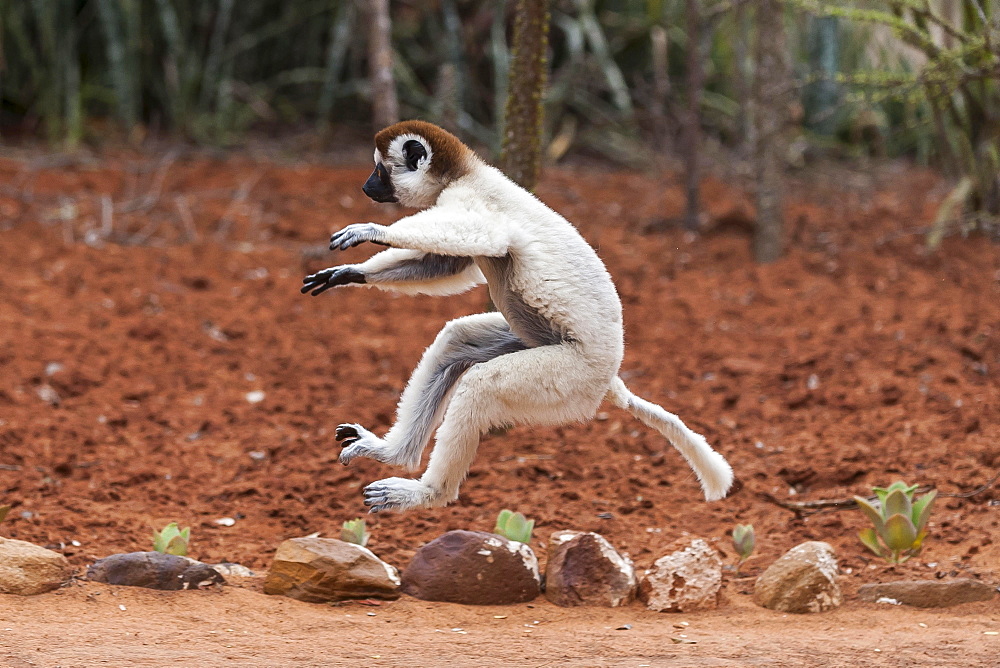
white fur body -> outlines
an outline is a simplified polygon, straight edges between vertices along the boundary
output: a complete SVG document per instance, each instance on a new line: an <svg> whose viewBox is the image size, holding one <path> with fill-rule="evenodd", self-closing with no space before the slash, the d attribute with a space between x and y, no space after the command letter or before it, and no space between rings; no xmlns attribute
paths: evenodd
<svg viewBox="0 0 1000 668"><path fill-rule="evenodd" d="M438 434L427 468L419 480L392 478L374 483L365 490L366 504L377 510L444 505L454 500L471 464L481 435L493 428L512 424L551 425L591 419L605 397L666 436L695 470L708 500L723 498L733 479L727 462L673 414L630 393L618 376L624 350L621 304L612 280L597 254L569 222L493 168L472 156L463 175L443 185L420 177L434 156L407 174L392 160L402 142L398 141L387 150L397 192L405 191L404 203L434 204L387 227L368 223L351 226L334 235L333 244L343 247L369 241L391 246L361 264L345 267L363 276L365 285L402 292L449 296L487 282L498 312L467 316L448 323L424 355L400 398L396 422L382 439L357 424L342 425L338 432L350 436L340 458L345 463L361 455L414 470L434 430Z"/></svg>

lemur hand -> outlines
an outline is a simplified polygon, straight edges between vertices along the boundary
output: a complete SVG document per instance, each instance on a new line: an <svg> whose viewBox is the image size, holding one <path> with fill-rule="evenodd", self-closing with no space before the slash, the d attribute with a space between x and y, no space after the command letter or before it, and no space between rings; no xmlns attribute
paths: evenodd
<svg viewBox="0 0 1000 668"><path fill-rule="evenodd" d="M357 223L349 225L336 233L332 235L330 242L330 250L345 250L365 242L371 242L382 245L388 245L380 240L385 227L374 223Z"/></svg>
<svg viewBox="0 0 1000 668"><path fill-rule="evenodd" d="M312 295L316 296L329 289L347 284L366 283L366 277L353 265L345 265L328 268L308 276L303 279L304 286L300 289L303 295L312 289Z"/></svg>

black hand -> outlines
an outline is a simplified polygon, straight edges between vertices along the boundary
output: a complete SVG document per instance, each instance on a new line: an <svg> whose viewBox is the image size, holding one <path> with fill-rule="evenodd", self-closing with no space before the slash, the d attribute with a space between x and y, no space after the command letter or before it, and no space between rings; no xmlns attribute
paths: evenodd
<svg viewBox="0 0 1000 668"><path fill-rule="evenodd" d="M312 295L316 296L327 290L338 286L350 284L363 284L367 282L363 273L352 266L346 265L326 269L303 278L304 285L301 290L302 295L312 290Z"/></svg>

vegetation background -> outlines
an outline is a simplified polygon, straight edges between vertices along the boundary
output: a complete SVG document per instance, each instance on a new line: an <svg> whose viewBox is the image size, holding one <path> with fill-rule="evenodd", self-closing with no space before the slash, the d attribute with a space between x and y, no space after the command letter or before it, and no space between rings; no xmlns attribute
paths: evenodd
<svg viewBox="0 0 1000 668"><path fill-rule="evenodd" d="M642 167L684 158L689 182L688 227L697 228L699 154L746 158L757 186L759 227L780 213L780 174L823 154L837 157L902 156L946 170L957 182L927 240L933 246L948 232L981 229L996 234L1000 205L1000 0L760 0L494 0L299 0L7 0L0 4L0 142L37 136L66 149L112 140L140 144L146 137L167 135L198 144L236 147L251 133L276 134L306 130L328 139L347 129L363 134L396 118L420 117L440 124L499 158L509 119L512 139L523 138L525 126L505 112L508 95L524 85L544 86L542 142L536 147L550 163L572 152ZM549 38L533 45L547 71L511 88L515 23L529 16L545 16ZM767 261L780 254L780 220L757 240L757 258Z"/></svg>

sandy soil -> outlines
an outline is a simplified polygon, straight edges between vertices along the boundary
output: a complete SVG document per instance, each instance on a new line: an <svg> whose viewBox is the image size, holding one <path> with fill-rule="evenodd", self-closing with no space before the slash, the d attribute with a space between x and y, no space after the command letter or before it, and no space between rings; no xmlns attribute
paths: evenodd
<svg viewBox="0 0 1000 668"><path fill-rule="evenodd" d="M623 372L634 391L675 411L727 455L740 481L727 500L706 505L689 470L661 438L610 405L592 423L551 429L517 428L485 438L459 501L450 508L370 518L373 551L402 567L418 546L451 528L490 529L500 507L511 506L537 519L535 549L556 529L598 530L645 568L679 535L703 536L733 560L728 533L737 521L757 527L759 554L744 570L751 575L801 540L823 539L837 547L848 596L862 583L914 576L1000 578L1000 490L959 497L992 478L1000 464L1000 247L980 238L949 239L938 254L925 253L921 235L945 189L930 173L890 166L871 174L796 181L791 190L788 257L766 268L751 263L748 248L749 199L739 188L711 178L705 185L706 234L694 239L665 223L682 211L681 189L671 177L582 169L548 170L539 197L573 220L605 259L624 299L628 347ZM175 520L193 527L192 557L265 569L280 540L313 532L337 536L341 522L363 513L360 487L396 472L373 462L337 465L333 428L344 420L386 429L399 392L422 351L447 319L483 309L483 290L448 299L396 297L368 290L339 291L316 299L297 294L302 275L336 262L323 244L331 231L356 221L389 222L403 214L365 201L359 189L370 168L169 154L65 160L10 153L0 161L0 498L14 505L3 535L57 548L79 567L114 552L149 548L151 529ZM371 619L363 607L329 608L263 597L251 585L218 593L168 594L83 585L29 600L3 600L0 656L18 665L167 665L181 656L193 664L317 665L335 660L415 666L445 655L453 665L641 665L676 661L683 665L915 665L988 665L996 654L1000 612L987 604L934 613L850 604L830 615L786 618L751 606L742 580L730 582L720 611L688 616L697 645L673 645L675 615L552 608L470 609L405 600L379 608ZM941 492L925 554L906 566L888 567L864 552L854 535L865 523L855 510L798 516L770 502L843 498L898 479L934 486ZM343 255L348 262L372 252L360 247Z"/></svg>
<svg viewBox="0 0 1000 668"><path fill-rule="evenodd" d="M88 583L33 598L6 597L0 616L0 665L16 668L31 666L266 666L539 666L603 667L718 666L834 667L930 665L959 668L995 666L1000 639L982 632L1000 629L1000 615L992 604L969 604L945 611L928 611L853 603L827 614L808 616L785 615L754 606L748 595L727 593L719 610L686 615L649 612L638 606L617 609L559 608L542 599L527 605L478 607L424 602L408 598L374 607L353 603L329 607L269 596L237 586L214 592L161 592Z"/></svg>

